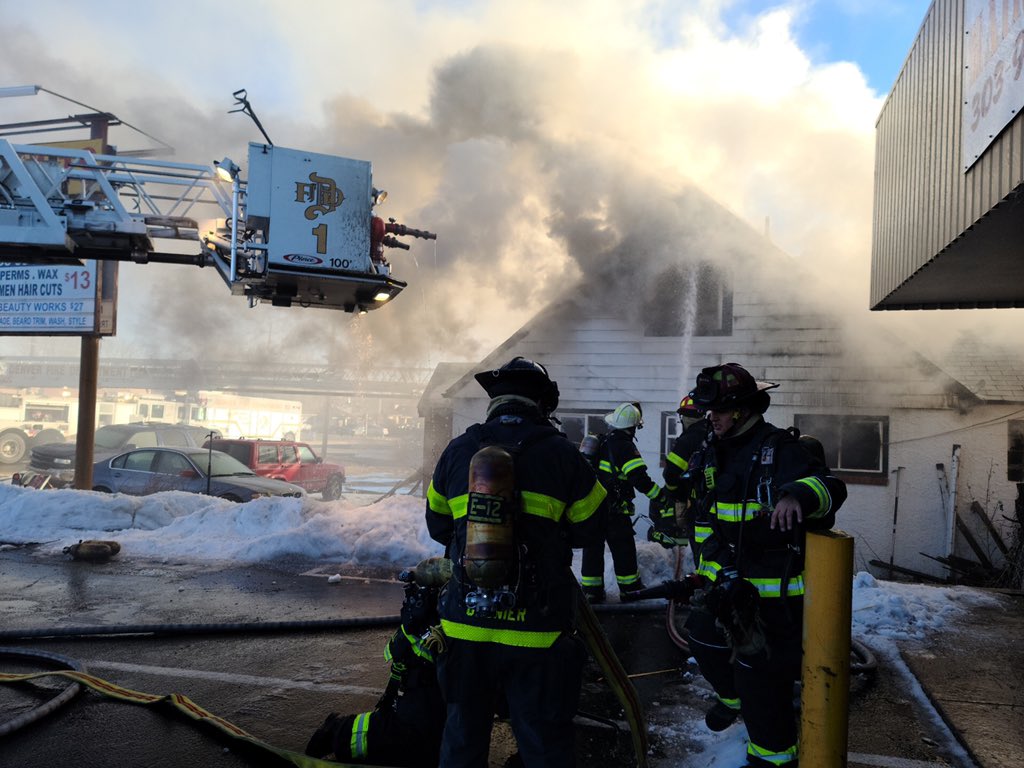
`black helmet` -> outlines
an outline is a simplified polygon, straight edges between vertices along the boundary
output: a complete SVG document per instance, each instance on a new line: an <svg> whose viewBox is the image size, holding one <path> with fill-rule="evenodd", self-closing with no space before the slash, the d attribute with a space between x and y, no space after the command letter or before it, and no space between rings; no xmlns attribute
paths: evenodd
<svg viewBox="0 0 1024 768"><path fill-rule="evenodd" d="M698 407L709 410L722 410L737 406L749 406L752 410L762 413L767 410L770 400L766 390L780 386L776 383L755 380L753 376L737 363L727 363L721 365L704 368L697 377L696 386L692 393L693 401Z"/></svg>
<svg viewBox="0 0 1024 768"><path fill-rule="evenodd" d="M475 374L477 381L491 398L503 395L517 395L537 402L542 412L547 415L554 411L559 402L559 391L556 383L552 381L545 367L541 364L518 355L507 363L496 369Z"/></svg>

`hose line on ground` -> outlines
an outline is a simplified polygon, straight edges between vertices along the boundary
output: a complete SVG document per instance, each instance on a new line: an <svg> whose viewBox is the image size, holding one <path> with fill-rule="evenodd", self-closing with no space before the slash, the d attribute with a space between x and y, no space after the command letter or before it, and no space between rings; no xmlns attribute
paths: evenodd
<svg viewBox="0 0 1024 768"><path fill-rule="evenodd" d="M401 622L399 615L372 617L356 617L341 619L222 623L188 624L149 624L93 626L47 627L0 630L0 639L15 639L65 637L78 637L102 635L153 635L279 632L305 630L323 630L359 627L394 626Z"/></svg>
<svg viewBox="0 0 1024 768"><path fill-rule="evenodd" d="M45 702L22 714L0 724L0 738L29 725L49 714L70 701L80 692L81 686L76 682L72 681L58 694ZM44 660L59 667L79 671L85 671L78 661L62 656L44 651L15 648L0 648L0 657L12 657Z"/></svg>

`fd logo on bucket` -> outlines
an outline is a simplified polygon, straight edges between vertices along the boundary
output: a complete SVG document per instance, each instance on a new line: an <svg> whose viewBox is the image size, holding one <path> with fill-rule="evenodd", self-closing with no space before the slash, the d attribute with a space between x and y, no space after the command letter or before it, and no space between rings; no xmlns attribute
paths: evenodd
<svg viewBox="0 0 1024 768"><path fill-rule="evenodd" d="M325 215L335 211L344 200L344 193L338 188L334 179L318 175L315 171L309 174L309 182L295 181L296 191L295 202L304 203L313 203L305 209L304 215L307 220L312 220L321 215Z"/></svg>

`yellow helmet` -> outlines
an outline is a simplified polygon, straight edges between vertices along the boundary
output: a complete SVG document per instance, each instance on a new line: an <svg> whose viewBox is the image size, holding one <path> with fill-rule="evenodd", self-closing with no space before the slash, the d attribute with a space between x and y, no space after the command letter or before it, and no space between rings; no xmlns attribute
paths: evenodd
<svg viewBox="0 0 1024 768"><path fill-rule="evenodd" d="M638 403L629 402L620 404L612 413L606 415L604 418L605 423L612 429L627 429L635 427L639 429L643 427L642 414Z"/></svg>

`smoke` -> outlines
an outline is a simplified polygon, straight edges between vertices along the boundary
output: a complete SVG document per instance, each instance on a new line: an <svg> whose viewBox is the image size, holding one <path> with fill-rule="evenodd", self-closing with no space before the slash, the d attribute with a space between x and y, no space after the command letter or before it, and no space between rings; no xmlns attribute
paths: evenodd
<svg viewBox="0 0 1024 768"><path fill-rule="evenodd" d="M401 0L368 4L255 2L181 3L172 18L120 2L103 3L104 12L40 0L28 12L10 0L0 0L7 30L0 84L36 83L113 113L176 147L174 161L207 163L227 155L243 164L247 141L263 139L248 117L228 114L231 92L243 87L275 144L372 161L375 185L391 193L380 214L438 234L437 242L407 239L411 251L389 250L395 277L410 284L392 303L361 318L322 309L248 308L211 269L122 264L119 330L104 354L389 365L479 359L549 303L572 296L585 277L588 301L604 301L629 313L645 312L672 265L710 261L742 277L757 236L765 231L806 282L798 286L783 267L768 288L794 293L797 301L820 300L852 319L868 315L874 126L882 101L852 63L814 64L794 40L799 3L754 14L730 29L722 21L729 2L705 2L683 9L649 2L542 2L423 3ZM942 338L935 315L885 313L879 324L904 337ZM64 114L67 103L7 99L4 121ZM124 131L116 142L129 149L146 140ZM153 30L169 42L155 56ZM976 325L959 313L952 325ZM968 313L987 324L993 313Z"/></svg>

